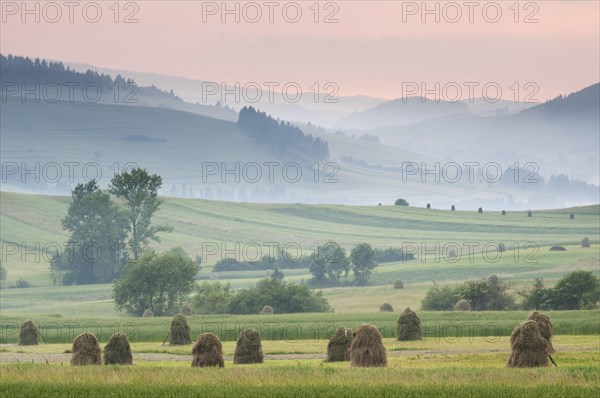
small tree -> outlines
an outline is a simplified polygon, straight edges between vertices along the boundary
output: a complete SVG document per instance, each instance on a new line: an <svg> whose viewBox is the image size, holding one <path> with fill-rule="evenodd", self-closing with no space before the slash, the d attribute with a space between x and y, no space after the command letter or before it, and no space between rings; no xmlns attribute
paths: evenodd
<svg viewBox="0 0 600 398"><path fill-rule="evenodd" d="M409 203L404 199L402 198L400 198L396 200L395 203L396 206L409 206Z"/></svg>
<svg viewBox="0 0 600 398"><path fill-rule="evenodd" d="M283 281L283 280L285 276L283 272L276 266L275 266L270 276L271 279L279 282Z"/></svg>
<svg viewBox="0 0 600 398"><path fill-rule="evenodd" d="M553 309L562 310L571 310L589 308L593 307L600 299L600 279L593 275L593 271L588 271L580 270L569 273L559 280L554 288L553 300Z"/></svg>
<svg viewBox="0 0 600 398"><path fill-rule="evenodd" d="M374 268L378 265L375 260L375 252L369 244L365 243L361 243L354 247L351 252L350 259L352 263L352 267L356 283L359 285L366 285Z"/></svg>
<svg viewBox="0 0 600 398"><path fill-rule="evenodd" d="M455 290L446 285L444 287L440 287L434 284L434 287L427 292L425 297L422 301L421 307L423 310L438 311L445 311L452 310L459 297Z"/></svg>
<svg viewBox="0 0 600 398"><path fill-rule="evenodd" d="M347 257L346 252L340 245L333 241L329 241L324 245L318 247L313 256L310 263L309 270L313 276L313 279L316 285L325 284L334 285L338 285L342 276L347 277L350 267L349 261Z"/></svg>
<svg viewBox="0 0 600 398"><path fill-rule="evenodd" d="M174 313L192 290L197 272L197 268L193 260L184 254L183 249L178 248L158 254L151 250L145 252L138 261L132 261L127 264L123 276L114 283L114 293L115 303L119 311L125 311L138 316L142 315L145 309L151 310L154 314L159 315Z"/></svg>

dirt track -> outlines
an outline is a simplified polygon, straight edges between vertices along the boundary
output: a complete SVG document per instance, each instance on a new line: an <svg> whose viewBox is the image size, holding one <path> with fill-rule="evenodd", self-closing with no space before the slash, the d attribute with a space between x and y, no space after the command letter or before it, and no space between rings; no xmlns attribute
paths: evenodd
<svg viewBox="0 0 600 398"><path fill-rule="evenodd" d="M68 364L72 354L19 353L9 352L0 352L0 362L22 362L45 363L63 363ZM394 351L388 352L388 356L404 356L419 355L423 356L484 353L494 353L499 352L508 354L509 350L505 349L499 350L495 349L475 350L470 350L463 349L459 350L412 350ZM147 362L187 362L191 361L191 355L184 355L157 353L134 353L134 361ZM287 354L267 355L263 356L265 360L291 360L314 359L325 359L325 354ZM559 351L565 352L578 351L595 351L596 349L590 347L580 348L569 347ZM229 355L224 357L226 361L232 361L233 357Z"/></svg>

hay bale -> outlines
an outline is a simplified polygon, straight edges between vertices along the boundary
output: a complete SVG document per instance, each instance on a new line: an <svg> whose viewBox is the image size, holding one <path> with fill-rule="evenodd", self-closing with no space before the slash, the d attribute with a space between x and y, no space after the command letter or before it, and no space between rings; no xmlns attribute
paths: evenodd
<svg viewBox="0 0 600 398"><path fill-rule="evenodd" d="M456 311L471 311L472 309L470 303L465 299L461 299L455 304L454 309Z"/></svg>
<svg viewBox="0 0 600 398"><path fill-rule="evenodd" d="M479 209L478 207L478 213L481 214L483 213L483 210L481 206Z"/></svg>
<svg viewBox="0 0 600 398"><path fill-rule="evenodd" d="M383 367L387 366L387 357L386 350L383 344L382 338L380 333L376 326L368 324L361 324L353 333L350 349L350 365L353 367Z"/></svg>
<svg viewBox="0 0 600 398"><path fill-rule="evenodd" d="M394 284L394 289L403 289L404 287L403 281L401 280L396 280Z"/></svg>
<svg viewBox="0 0 600 398"><path fill-rule="evenodd" d="M552 324L548 316L535 311L528 316L527 320L531 320L535 321L538 325L540 329L540 333L543 338L546 339L547 343L546 349L547 353L551 354L555 352L551 340L553 336L553 329Z"/></svg>
<svg viewBox="0 0 600 398"><path fill-rule="evenodd" d="M504 216L506 215L506 211L504 210L502 210L501 215Z"/></svg>
<svg viewBox="0 0 600 398"><path fill-rule="evenodd" d="M220 367L224 367L224 361L222 349L222 343L216 335L211 333L204 333L199 336L192 350L193 358L192 363L192 367L212 367L216 366Z"/></svg>
<svg viewBox="0 0 600 398"><path fill-rule="evenodd" d="M219 275L215 273L211 273L209 276L209 280L213 281L214 280L219 280Z"/></svg>
<svg viewBox="0 0 600 398"><path fill-rule="evenodd" d="M516 326L512 332L510 341L512 350L506 365L507 368L541 367L548 366L548 355L546 351L547 343L546 339L541 335L539 326L534 320L528 320Z"/></svg>
<svg viewBox="0 0 600 398"><path fill-rule="evenodd" d="M488 277L488 284L492 286L498 286L500 281L498 276L493 274Z"/></svg>
<svg viewBox="0 0 600 398"><path fill-rule="evenodd" d="M35 325L32 320L27 320L21 324L19 334L19 341L18 345L24 346L27 345L38 345L38 331Z"/></svg>
<svg viewBox="0 0 600 398"><path fill-rule="evenodd" d="M532 217L532 213L533 212L529 211L528 210L527 217Z"/></svg>
<svg viewBox="0 0 600 398"><path fill-rule="evenodd" d="M263 363L263 354L260 334L255 329L248 328L241 331L236 344L236 348L234 354L234 364L246 364Z"/></svg>
<svg viewBox="0 0 600 398"><path fill-rule="evenodd" d="M186 317L182 314L178 314L172 319L170 329L170 339L169 341L171 345L182 345L191 344L191 334L189 325L188 325Z"/></svg>
<svg viewBox="0 0 600 398"><path fill-rule="evenodd" d="M263 307L263 308L260 312L260 314L272 315L273 313L274 312L272 307L268 305L267 305Z"/></svg>
<svg viewBox="0 0 600 398"><path fill-rule="evenodd" d="M189 303L185 303L182 307L180 313L187 317L187 316L191 316L193 313L193 311Z"/></svg>
<svg viewBox="0 0 600 398"><path fill-rule="evenodd" d="M407 307L398 319L397 324L397 340L402 341L409 341L420 340L422 339L421 334L421 323L420 319L414 311Z"/></svg>
<svg viewBox="0 0 600 398"><path fill-rule="evenodd" d="M575 219L575 214L574 213L570 213L570 218L571 220Z"/></svg>
<svg viewBox="0 0 600 398"><path fill-rule="evenodd" d="M133 358L131 348L126 334L117 332L110 338L103 351L103 361L105 365L132 365Z"/></svg>
<svg viewBox="0 0 600 398"><path fill-rule="evenodd" d="M331 338L328 343L327 350L327 362L348 361L350 360L350 349L353 338L353 331L344 327L340 327L336 332Z"/></svg>
<svg viewBox="0 0 600 398"><path fill-rule="evenodd" d="M497 248L498 252L504 252L506 251L506 247L504 243L499 243Z"/></svg>
<svg viewBox="0 0 600 398"><path fill-rule="evenodd" d="M93 334L85 332L76 337L72 345L72 356L69 364L76 366L81 365L101 365L102 363L101 348L97 339Z"/></svg>
<svg viewBox="0 0 600 398"><path fill-rule="evenodd" d="M431 204L429 203L427 203L426 207L427 209L431 209Z"/></svg>
<svg viewBox="0 0 600 398"><path fill-rule="evenodd" d="M451 211L455 211L455 205L452 205L451 207Z"/></svg>
<svg viewBox="0 0 600 398"><path fill-rule="evenodd" d="M380 312L392 312L394 311L392 305L386 302L387 303L383 303L379 308Z"/></svg>
<svg viewBox="0 0 600 398"><path fill-rule="evenodd" d="M590 241L589 238L585 237L582 241L582 247L584 248L588 248L592 245L590 245Z"/></svg>
<svg viewBox="0 0 600 398"><path fill-rule="evenodd" d="M566 248L565 248L561 246L552 246L550 249L550 251L566 251Z"/></svg>
<svg viewBox="0 0 600 398"><path fill-rule="evenodd" d="M154 313L149 309L145 309L144 314L143 312L142 317L146 318L147 317L154 317Z"/></svg>
<svg viewBox="0 0 600 398"><path fill-rule="evenodd" d="M454 249L450 249L448 252L448 258L456 258L457 256L457 254L455 250Z"/></svg>

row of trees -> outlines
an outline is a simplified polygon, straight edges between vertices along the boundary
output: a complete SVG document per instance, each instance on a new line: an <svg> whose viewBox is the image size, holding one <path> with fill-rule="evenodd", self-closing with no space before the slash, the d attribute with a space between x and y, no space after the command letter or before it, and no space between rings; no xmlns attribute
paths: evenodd
<svg viewBox="0 0 600 398"><path fill-rule="evenodd" d="M239 118L237 123L238 127L247 132L258 142L270 146L282 157L304 160L321 161L329 158L329 150L327 141L317 137L305 133L297 127L292 125L288 122L280 122L263 112L258 111L252 107L243 107L239 114Z"/></svg>
<svg viewBox="0 0 600 398"><path fill-rule="evenodd" d="M355 246L351 251L349 257L344 249L337 242L329 241L324 245L319 247L313 257L309 267L312 278L308 283L313 286L333 286L340 285L342 277L347 278L351 269L354 275L354 284L361 286L366 285L373 271L377 265L375 258L376 253L368 243L362 243Z"/></svg>
<svg viewBox="0 0 600 398"><path fill-rule="evenodd" d="M62 221L63 227L71 233L65 250L56 254L50 263L54 282L58 284L86 284L111 282L120 276L129 258L137 260L150 241L159 241L158 233L171 231L170 227L152 224L152 217L159 208L162 202L158 197L158 191L162 184L161 176L148 174L146 170L137 168L114 175L107 190L101 189L95 180L78 184L72 192L72 199L66 216Z"/></svg>
<svg viewBox="0 0 600 398"><path fill-rule="evenodd" d="M518 305L512 295L508 294L509 286L501 281L497 276L493 275L486 279L467 281L456 287L452 288L446 285L441 287L436 284L427 293L422 302L422 309L437 311L453 310L458 300L463 299L468 301L472 310L478 311L493 310L514 310L518 309L531 310L565 310L588 309L594 308L600 300L600 279L593 275L592 271L579 270L568 274L561 278L554 287L545 289L542 278L536 278L531 289L521 290L517 292L524 300Z"/></svg>

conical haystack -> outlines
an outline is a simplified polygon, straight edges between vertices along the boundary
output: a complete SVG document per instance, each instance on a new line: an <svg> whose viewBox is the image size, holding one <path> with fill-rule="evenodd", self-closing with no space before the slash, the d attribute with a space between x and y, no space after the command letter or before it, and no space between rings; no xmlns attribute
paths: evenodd
<svg viewBox="0 0 600 398"><path fill-rule="evenodd" d="M419 318L416 313L407 307L398 319L397 324L397 339L400 341L409 341L420 340L422 339L421 322Z"/></svg>
<svg viewBox="0 0 600 398"><path fill-rule="evenodd" d="M352 367L383 367L387 366L387 357L386 350L383 344L382 338L376 326L367 324L362 324L354 331L350 349L350 362Z"/></svg>
<svg viewBox="0 0 600 398"><path fill-rule="evenodd" d="M512 351L505 367L516 367L520 368L527 367L543 367L548 366L548 355L546 351L547 344L547 340L541 335L539 326L536 321L530 320L517 325L514 329L511 336L511 345Z"/></svg>
<svg viewBox="0 0 600 398"><path fill-rule="evenodd" d="M380 312L393 312L394 310L391 304L387 303L383 303L379 308Z"/></svg>
<svg viewBox="0 0 600 398"><path fill-rule="evenodd" d="M455 304L454 309L456 311L471 311L472 309L470 303L465 299L461 299Z"/></svg>
<svg viewBox="0 0 600 398"><path fill-rule="evenodd" d="M147 317L154 317L154 313L149 309L146 309L142 315L142 317L146 318Z"/></svg>
<svg viewBox="0 0 600 398"><path fill-rule="evenodd" d="M336 332L331 338L328 343L327 350L327 362L346 361L350 361L350 354L349 350L353 339L353 331L344 327L340 327Z"/></svg>
<svg viewBox="0 0 600 398"><path fill-rule="evenodd" d="M268 305L267 305L263 307L263 308L260 312L260 314L272 315L274 312L272 307Z"/></svg>
<svg viewBox="0 0 600 398"><path fill-rule="evenodd" d="M224 367L224 359L222 349L222 344L218 337L211 333L203 333L198 338L196 343L193 348L192 353L193 354L192 367L212 367L216 366L220 367Z"/></svg>
<svg viewBox="0 0 600 398"><path fill-rule="evenodd" d="M555 352L551 340L553 336L553 329L552 324L548 316L535 311L528 315L530 316L526 319L535 321L538 325L540 329L540 333L547 341L547 351L550 355Z"/></svg>
<svg viewBox="0 0 600 398"><path fill-rule="evenodd" d="M170 329L170 341L169 339L171 345L182 345L191 344L191 335L190 328L184 315L178 314L172 319Z"/></svg>
<svg viewBox="0 0 600 398"><path fill-rule="evenodd" d="M103 356L105 366L106 365L132 365L133 357L130 345L127 336L123 333L115 333L109 340L104 349Z"/></svg>
<svg viewBox="0 0 600 398"><path fill-rule="evenodd" d="M185 303L182 307L180 312L185 316L191 316L193 313L193 311L191 307L188 303Z"/></svg>
<svg viewBox="0 0 600 398"><path fill-rule="evenodd" d="M72 356L70 362L71 365L102 365L101 348L97 339L93 334L85 332L76 337L72 346Z"/></svg>
<svg viewBox="0 0 600 398"><path fill-rule="evenodd" d="M248 328L241 331L236 344L236 348L234 354L234 364L244 364L263 363L263 354L260 334L256 330Z"/></svg>
<svg viewBox="0 0 600 398"><path fill-rule="evenodd" d="M26 345L38 345L38 332L37 328L32 320L27 320L21 324L19 332L19 345L25 346Z"/></svg>

